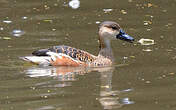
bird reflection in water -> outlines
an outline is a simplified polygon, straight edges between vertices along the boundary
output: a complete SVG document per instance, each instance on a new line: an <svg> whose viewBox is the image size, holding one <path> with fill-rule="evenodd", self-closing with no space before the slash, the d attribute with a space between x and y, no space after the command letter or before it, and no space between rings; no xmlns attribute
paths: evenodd
<svg viewBox="0 0 176 110"><path fill-rule="evenodd" d="M134 89L128 89L120 91L118 90L113 91L112 88L112 80L113 72L115 67L92 68L82 67L66 67L62 66L64 67L36 67L28 68L26 71L27 76L32 77L40 77L44 76L53 77L59 81L63 81L62 85L58 86L61 87L70 86L71 84L67 82L70 81L75 81L77 75L84 75L91 72L96 71L100 73L100 82L101 80L100 87L100 95L98 96L98 100L104 109L109 109L120 108L125 105L129 104L133 104L134 102L132 101L127 97L120 98L121 94L123 94L131 91Z"/></svg>
<svg viewBox="0 0 176 110"><path fill-rule="evenodd" d="M125 97L127 98L120 98L120 94L127 92L133 91L131 90L133 89L128 89L120 91L118 90L113 91L112 88L112 79L114 68L109 69L108 71L104 71L99 74L101 74L100 78L101 82L100 91L100 96L99 101L103 107L105 109L109 109L120 108L125 105L129 104L133 104L134 102L129 100L129 98Z"/></svg>
<svg viewBox="0 0 176 110"><path fill-rule="evenodd" d="M58 79L58 81L74 81L76 79L76 75L83 75L89 72L90 71L86 68L80 67L67 67L65 66L61 67L63 66L57 67L51 67L47 66L49 67L33 67L26 70L26 72L27 76L32 77L39 77L44 76L53 77Z"/></svg>

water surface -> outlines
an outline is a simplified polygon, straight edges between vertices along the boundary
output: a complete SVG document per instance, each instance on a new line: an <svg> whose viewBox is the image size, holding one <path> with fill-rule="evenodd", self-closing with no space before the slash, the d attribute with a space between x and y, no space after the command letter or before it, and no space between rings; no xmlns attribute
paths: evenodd
<svg viewBox="0 0 176 110"><path fill-rule="evenodd" d="M76 0L72 1L56 0L32 0L28 1L22 0L0 0L0 83L0 110L7 110L13 109L18 110L100 110L104 109L123 110L176 110L176 104L175 95L176 87L176 67L175 69L176 61L175 31L176 23L175 18L176 0L155 0L151 1L145 0L106 0L102 1L96 0L91 1L89 0L80 1ZM97 32L99 23L106 20L112 20L118 22L125 31L137 40L133 45L119 40L112 42L112 47L114 51L116 62L115 66L111 68L79 68L57 67L43 67L27 64L19 59L20 56L30 55L31 52L37 49L46 48L56 45L67 45L86 50L91 53L98 54L98 37ZM156 43L153 45L145 46L137 43L141 38L153 39Z"/></svg>

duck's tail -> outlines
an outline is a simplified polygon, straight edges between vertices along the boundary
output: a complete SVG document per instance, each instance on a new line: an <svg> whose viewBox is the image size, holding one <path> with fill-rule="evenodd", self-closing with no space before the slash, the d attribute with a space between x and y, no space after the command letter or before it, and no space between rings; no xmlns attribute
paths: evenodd
<svg viewBox="0 0 176 110"><path fill-rule="evenodd" d="M25 61L29 62L40 65L51 65L50 60L51 62L51 57L49 56L24 56L26 57L21 57L19 58Z"/></svg>

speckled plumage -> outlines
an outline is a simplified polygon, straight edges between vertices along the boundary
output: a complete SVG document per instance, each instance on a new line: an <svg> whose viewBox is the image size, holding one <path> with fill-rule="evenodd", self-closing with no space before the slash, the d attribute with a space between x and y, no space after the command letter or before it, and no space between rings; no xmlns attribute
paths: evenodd
<svg viewBox="0 0 176 110"><path fill-rule="evenodd" d="M89 53L79 49L77 49L73 47L62 45L58 46L54 46L51 48L47 49L43 49L35 51L32 53L34 56L50 56L46 53L49 52L61 53L69 56L75 60L79 61L83 63L88 63L86 64L90 63L89 64L95 61L96 58L97 57Z"/></svg>

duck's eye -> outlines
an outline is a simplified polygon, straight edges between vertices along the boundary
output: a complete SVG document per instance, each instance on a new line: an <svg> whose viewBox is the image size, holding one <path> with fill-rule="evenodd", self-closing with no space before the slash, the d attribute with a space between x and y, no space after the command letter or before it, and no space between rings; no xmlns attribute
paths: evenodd
<svg viewBox="0 0 176 110"><path fill-rule="evenodd" d="M114 26L110 27L114 30L117 30L117 27Z"/></svg>

